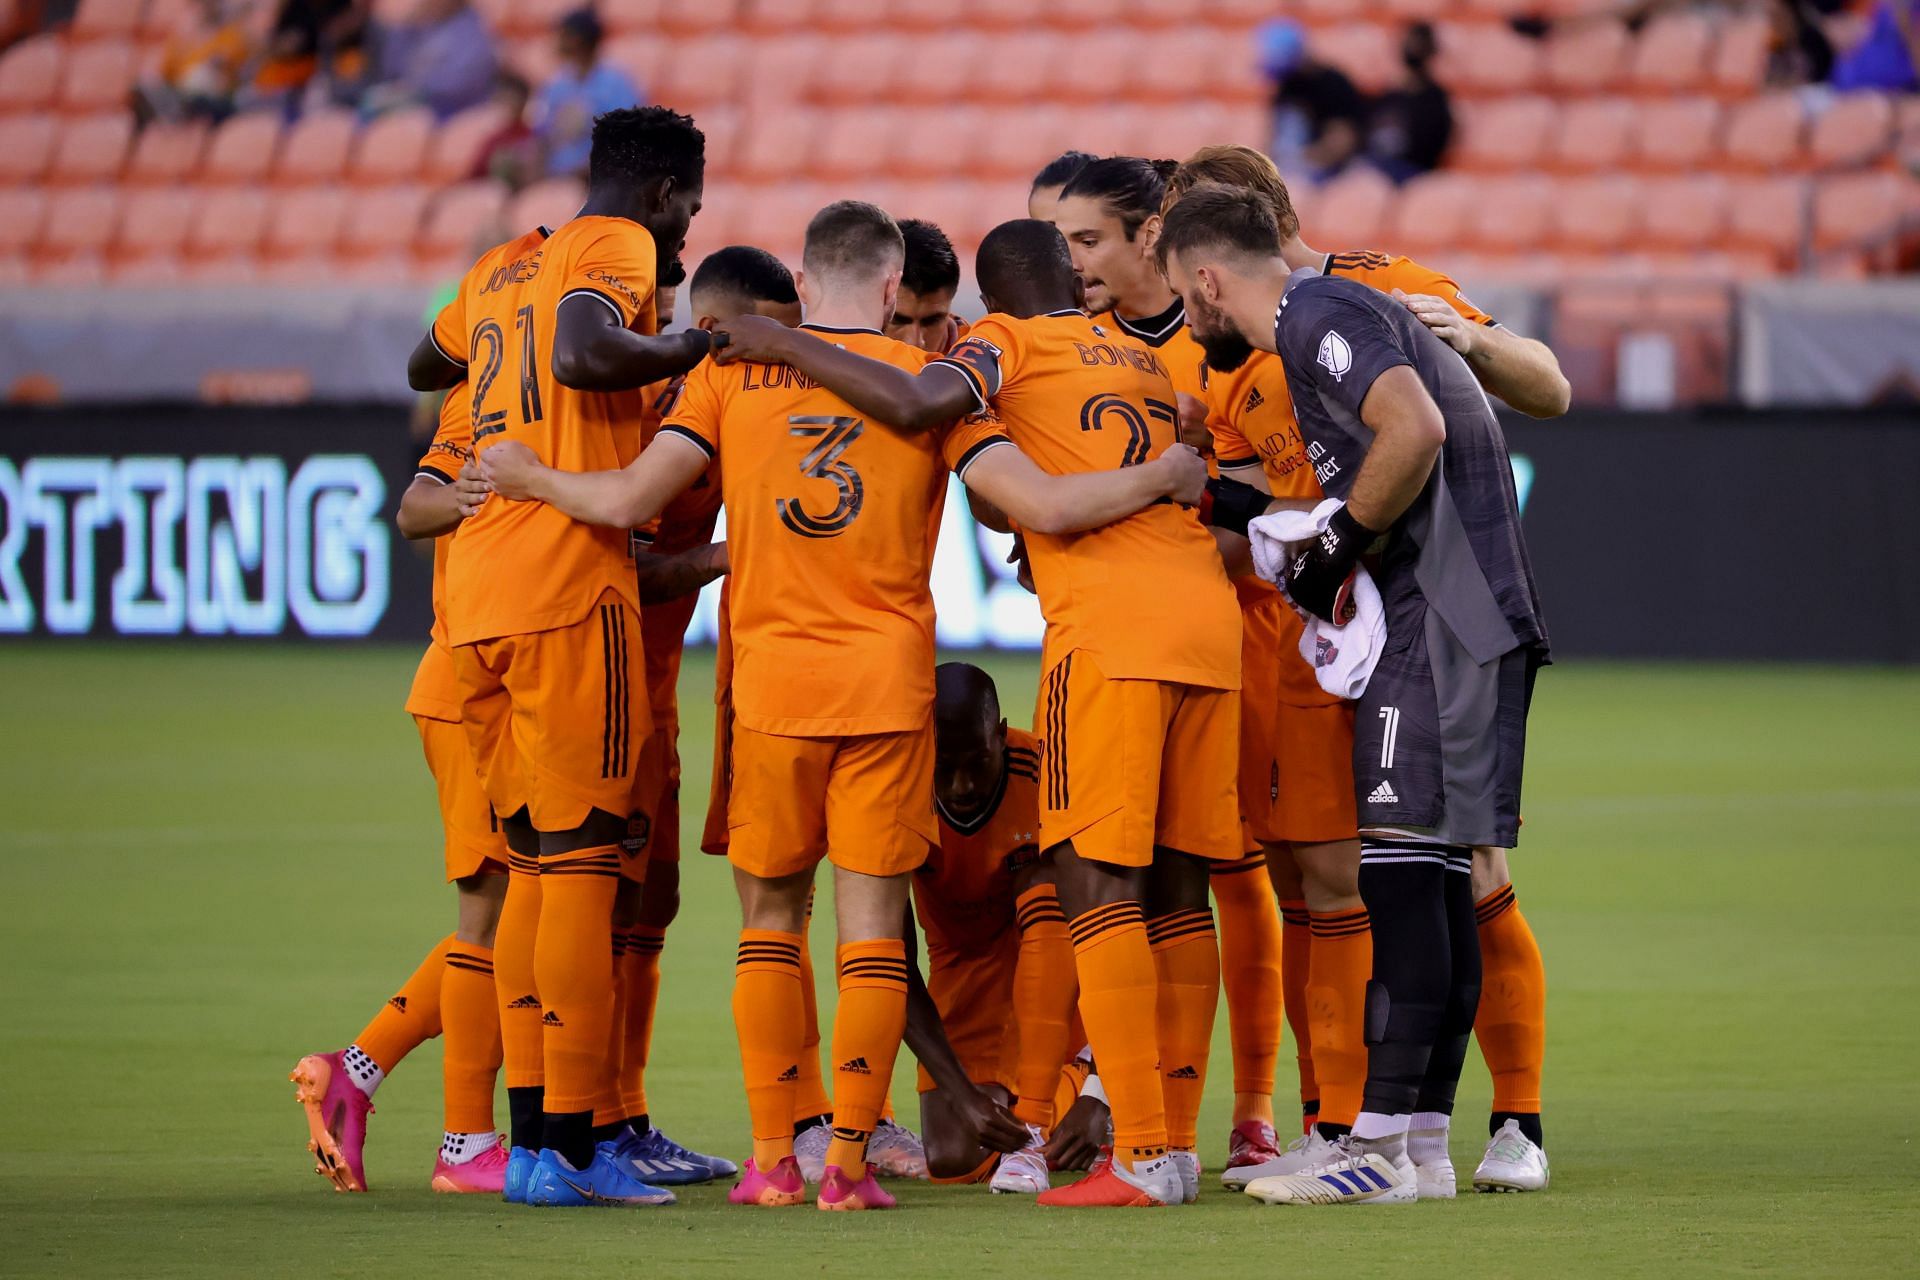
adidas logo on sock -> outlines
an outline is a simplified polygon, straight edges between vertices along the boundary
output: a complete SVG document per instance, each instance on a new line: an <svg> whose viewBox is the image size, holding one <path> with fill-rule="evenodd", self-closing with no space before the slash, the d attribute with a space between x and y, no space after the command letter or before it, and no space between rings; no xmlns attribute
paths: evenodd
<svg viewBox="0 0 1920 1280"><path fill-rule="evenodd" d="M537 1009L541 1007L538 997L532 994L527 994L512 1001L506 1006L510 1009Z"/></svg>
<svg viewBox="0 0 1920 1280"><path fill-rule="evenodd" d="M840 1065L839 1070L843 1072L866 1075L872 1074L867 1061L864 1057L856 1057Z"/></svg>
<svg viewBox="0 0 1920 1280"><path fill-rule="evenodd" d="M542 1020L542 1026L545 1028L557 1028L564 1027L564 1023L559 1017L555 1011L547 1011Z"/></svg>
<svg viewBox="0 0 1920 1280"><path fill-rule="evenodd" d="M1383 780L1368 796L1368 802L1374 804L1399 804L1399 798L1388 781Z"/></svg>
<svg viewBox="0 0 1920 1280"><path fill-rule="evenodd" d="M798 1080L799 1074L797 1064L790 1066L781 1073L777 1078L777 1082L784 1083Z"/></svg>
<svg viewBox="0 0 1920 1280"><path fill-rule="evenodd" d="M1168 1072L1166 1078L1182 1080L1194 1080L1200 1078L1197 1071L1192 1065L1186 1065Z"/></svg>
<svg viewBox="0 0 1920 1280"><path fill-rule="evenodd" d="M405 1014L407 1010L408 999L403 995L397 995L389 999L388 1005L401 1014Z"/></svg>
<svg viewBox="0 0 1920 1280"><path fill-rule="evenodd" d="M1256 387L1251 389L1245 401L1243 408L1243 413L1250 413L1264 405L1265 399L1259 389Z"/></svg>

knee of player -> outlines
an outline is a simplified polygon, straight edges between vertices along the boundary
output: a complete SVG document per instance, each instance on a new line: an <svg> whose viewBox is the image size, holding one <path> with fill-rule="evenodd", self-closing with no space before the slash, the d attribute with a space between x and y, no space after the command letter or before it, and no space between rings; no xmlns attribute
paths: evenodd
<svg viewBox="0 0 1920 1280"><path fill-rule="evenodd" d="M677 884L665 885L656 888L650 872L649 881L643 890L637 924L648 928L665 929L673 923L680 909L681 901Z"/></svg>
<svg viewBox="0 0 1920 1280"><path fill-rule="evenodd" d="M455 935L458 942L473 946L492 949L504 899L506 877L502 875L478 875L455 881L458 898L458 917Z"/></svg>
<svg viewBox="0 0 1920 1280"><path fill-rule="evenodd" d="M961 1178L973 1173L989 1155L984 1149L956 1134L930 1129L923 1135L929 1177L941 1179Z"/></svg>

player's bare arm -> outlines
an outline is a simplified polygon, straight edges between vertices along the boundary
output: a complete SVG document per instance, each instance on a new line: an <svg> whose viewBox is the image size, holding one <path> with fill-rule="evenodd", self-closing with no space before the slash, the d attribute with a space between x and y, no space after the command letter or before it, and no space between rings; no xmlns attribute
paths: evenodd
<svg viewBox="0 0 1920 1280"><path fill-rule="evenodd" d="M493 490L473 463L467 462L453 482L447 483L424 474L416 477L403 494L395 519L397 529L409 540L428 540L452 532L462 520L474 514Z"/></svg>
<svg viewBox="0 0 1920 1280"><path fill-rule="evenodd" d="M636 557L636 571L642 604L662 603L695 593L730 571L726 543L709 544L673 554L649 554Z"/></svg>
<svg viewBox="0 0 1920 1280"><path fill-rule="evenodd" d="M906 922L908 945L907 1021L903 1038L942 1095L985 1149L1005 1153L1021 1150L1029 1137L1025 1127L1006 1107L969 1080L964 1068L951 1046L936 1005L920 971L911 919Z"/></svg>
<svg viewBox="0 0 1920 1280"><path fill-rule="evenodd" d="M430 331L422 336L408 359L407 373L409 388L423 393L450 389L467 376L466 366L447 357L436 343Z"/></svg>
<svg viewBox="0 0 1920 1280"><path fill-rule="evenodd" d="M792 329L763 317L741 315L716 331L726 337L725 345L716 345L715 361L724 364L746 361L788 364L835 393L861 413L905 431L917 431L947 424L977 409L979 400L964 374L933 364L915 375L888 363L857 355L802 330Z"/></svg>
<svg viewBox="0 0 1920 1280"><path fill-rule="evenodd" d="M1516 410L1536 418L1553 418L1565 413L1570 405L1570 386L1549 346L1496 325L1477 323L1466 318L1442 297L1428 294L1409 294L1396 289L1393 294L1425 325L1463 357L1484 388Z"/></svg>
<svg viewBox="0 0 1920 1280"><path fill-rule="evenodd" d="M579 295L563 299L557 309L552 354L552 372L559 384L578 390L601 391L629 390L688 372L707 355L711 341L706 331L695 328L659 336L642 335L627 329L614 309L595 297Z"/></svg>
<svg viewBox="0 0 1920 1280"><path fill-rule="evenodd" d="M1199 454L1186 444L1175 444L1149 463L1100 472L1056 476L1044 471L1016 447L996 447L981 453L966 470L965 483L1022 528L1045 534L1075 533L1104 526L1166 498L1185 505L1197 504L1205 491L1206 464Z"/></svg>
<svg viewBox="0 0 1920 1280"><path fill-rule="evenodd" d="M1388 529L1412 504L1426 484L1447 434L1444 416L1412 366L1401 364L1382 373L1369 388L1361 407L1361 419L1375 434L1375 440L1355 478L1346 506L1358 524L1375 531Z"/></svg>
<svg viewBox="0 0 1920 1280"><path fill-rule="evenodd" d="M567 472L548 467L526 446L511 440L489 446L479 453L479 467L497 494L510 500L547 502L579 522L631 529L655 520L665 505L697 480L711 462L705 453L691 443L674 435L661 435L624 469L584 473Z"/></svg>

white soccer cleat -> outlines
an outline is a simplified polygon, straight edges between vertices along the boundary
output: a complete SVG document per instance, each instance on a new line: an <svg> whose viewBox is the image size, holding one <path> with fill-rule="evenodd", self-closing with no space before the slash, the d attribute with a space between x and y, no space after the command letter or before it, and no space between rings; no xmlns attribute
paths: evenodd
<svg viewBox="0 0 1920 1280"><path fill-rule="evenodd" d="M1410 1161L1402 1153L1397 1160L1367 1148L1371 1145L1347 1137L1334 1144L1331 1157L1294 1174L1257 1179L1246 1186L1246 1195L1271 1205L1406 1204L1417 1200L1417 1175Z"/></svg>
<svg viewBox="0 0 1920 1280"><path fill-rule="evenodd" d="M1168 1153L1178 1175L1181 1189L1181 1204L1193 1204L1198 1198L1202 1166L1196 1152L1183 1150L1172 1150Z"/></svg>
<svg viewBox="0 0 1920 1280"><path fill-rule="evenodd" d="M797 1135L794 1140L794 1155L804 1179L809 1184L819 1184L824 1178L826 1156L831 1142L831 1126L823 1123L811 1126Z"/></svg>
<svg viewBox="0 0 1920 1280"><path fill-rule="evenodd" d="M1458 1188L1456 1171L1449 1157L1442 1156L1435 1159L1414 1165L1418 1200L1441 1199L1451 1199L1456 1197Z"/></svg>
<svg viewBox="0 0 1920 1280"><path fill-rule="evenodd" d="M880 1177L924 1180L929 1176L924 1146L917 1134L890 1120L882 1119L873 1131L868 1146L868 1159Z"/></svg>
<svg viewBox="0 0 1920 1280"><path fill-rule="evenodd" d="M1036 1195L1050 1188L1050 1179L1044 1150L1045 1140L1038 1126L1028 1125L1029 1142L1021 1151L1002 1155L990 1182L990 1191L995 1194L1019 1194Z"/></svg>
<svg viewBox="0 0 1920 1280"><path fill-rule="evenodd" d="M1525 1192L1546 1190L1550 1177L1548 1158L1543 1149L1522 1133L1516 1120L1508 1119L1489 1141L1483 1159L1475 1171L1472 1182L1474 1189L1480 1192Z"/></svg>
<svg viewBox="0 0 1920 1280"><path fill-rule="evenodd" d="M1319 1134L1317 1128L1310 1128L1308 1132L1296 1139L1277 1157L1259 1164L1226 1169L1221 1176L1222 1185L1228 1189L1243 1190L1254 1180L1295 1174L1328 1158L1334 1145Z"/></svg>

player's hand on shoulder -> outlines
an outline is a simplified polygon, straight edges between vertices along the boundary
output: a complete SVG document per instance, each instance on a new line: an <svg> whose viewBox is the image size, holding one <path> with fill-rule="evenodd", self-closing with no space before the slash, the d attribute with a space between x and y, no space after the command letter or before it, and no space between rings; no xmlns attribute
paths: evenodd
<svg viewBox="0 0 1920 1280"><path fill-rule="evenodd" d="M1089 1168L1098 1157L1101 1147L1107 1144L1111 1120L1108 1105L1098 1097L1082 1094L1057 1124L1046 1145L1045 1151L1050 1167L1063 1170L1083 1170Z"/></svg>
<svg viewBox="0 0 1920 1280"><path fill-rule="evenodd" d="M1176 443L1162 453L1157 461L1168 474L1168 496L1181 505L1190 506L1197 505L1205 493L1208 471L1205 459L1197 450L1185 443Z"/></svg>
<svg viewBox="0 0 1920 1280"><path fill-rule="evenodd" d="M532 450L522 443L507 440L478 451L477 458L480 470L493 490L505 498L516 501L527 500L532 497L531 486L542 465Z"/></svg>
<svg viewBox="0 0 1920 1280"><path fill-rule="evenodd" d="M1431 331L1462 355L1469 354L1473 347L1478 326L1470 322L1445 300L1437 296L1428 294L1408 294L1396 288L1392 295L1400 301Z"/></svg>
<svg viewBox="0 0 1920 1280"><path fill-rule="evenodd" d="M462 466L454 482L455 501L462 518L469 518L476 514L487 498L493 491L493 487L473 460L469 459Z"/></svg>
<svg viewBox="0 0 1920 1280"><path fill-rule="evenodd" d="M781 361L793 331L779 321L769 317L747 314L726 321L713 329L712 356L717 364L725 365L742 361L777 363Z"/></svg>

